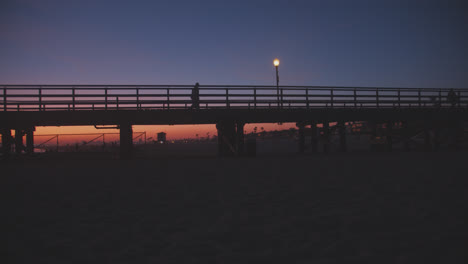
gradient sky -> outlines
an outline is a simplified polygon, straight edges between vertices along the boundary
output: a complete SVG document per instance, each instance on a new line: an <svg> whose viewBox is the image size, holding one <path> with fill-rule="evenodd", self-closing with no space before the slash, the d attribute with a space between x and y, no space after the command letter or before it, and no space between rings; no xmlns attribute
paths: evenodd
<svg viewBox="0 0 468 264"><path fill-rule="evenodd" d="M150 1L46 0L2 0L0 6L0 84L195 84L275 84L275 74L272 60L277 56L280 60L280 84L289 85L395 86L400 87L468 87L468 4L461 0L434 1L430 0L386 0L258 1L203 1L154 0Z"/></svg>

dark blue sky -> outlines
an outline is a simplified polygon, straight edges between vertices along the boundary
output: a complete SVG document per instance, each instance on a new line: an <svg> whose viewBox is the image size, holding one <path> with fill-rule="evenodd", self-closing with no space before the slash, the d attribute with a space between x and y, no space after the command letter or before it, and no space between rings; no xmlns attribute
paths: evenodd
<svg viewBox="0 0 468 264"><path fill-rule="evenodd" d="M198 81L203 84L275 84L275 75L272 60L277 56L280 60L280 84L293 85L397 86L402 87L468 87L468 33L467 5L462 1L441 0L403 1L355 0L289 1L179 1L175 0L129 1L2 0L0 6L0 84L192 84Z"/></svg>

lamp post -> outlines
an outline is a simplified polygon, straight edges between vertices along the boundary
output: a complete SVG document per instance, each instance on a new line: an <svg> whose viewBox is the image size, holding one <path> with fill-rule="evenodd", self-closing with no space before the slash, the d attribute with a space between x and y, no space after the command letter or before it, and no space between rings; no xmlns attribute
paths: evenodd
<svg viewBox="0 0 468 264"><path fill-rule="evenodd" d="M273 62L274 65L276 69L276 80L277 92L277 96L278 108L280 105L279 88L279 82L278 67L280 63L279 59L276 58Z"/></svg>

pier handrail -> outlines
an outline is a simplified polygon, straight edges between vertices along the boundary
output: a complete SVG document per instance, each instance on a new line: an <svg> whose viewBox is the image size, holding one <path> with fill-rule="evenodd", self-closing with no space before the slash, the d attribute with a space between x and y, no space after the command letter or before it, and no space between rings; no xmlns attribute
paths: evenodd
<svg viewBox="0 0 468 264"><path fill-rule="evenodd" d="M199 85L199 109L301 109L324 108L457 108L468 108L468 89L451 88L410 88L376 87L311 86L279 86L279 101L276 86L256 85ZM123 110L151 110L192 109L192 85L0 85L0 111L36 111Z"/></svg>

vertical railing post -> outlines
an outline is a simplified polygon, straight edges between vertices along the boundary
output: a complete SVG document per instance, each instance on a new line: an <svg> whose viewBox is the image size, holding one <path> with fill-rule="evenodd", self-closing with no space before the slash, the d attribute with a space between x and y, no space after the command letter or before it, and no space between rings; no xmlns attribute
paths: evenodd
<svg viewBox="0 0 468 264"><path fill-rule="evenodd" d="M116 107L118 111L119 109L119 98L117 95L116 100Z"/></svg>
<svg viewBox="0 0 468 264"><path fill-rule="evenodd" d="M39 96L39 111L42 111L43 106L42 105L42 87L40 87L38 92Z"/></svg>
<svg viewBox="0 0 468 264"><path fill-rule="evenodd" d="M257 105L256 100L257 102L256 88L254 88L254 108L255 110Z"/></svg>
<svg viewBox="0 0 468 264"><path fill-rule="evenodd" d="M75 89L73 86L72 91L72 99L73 109L75 112Z"/></svg>
<svg viewBox="0 0 468 264"><path fill-rule="evenodd" d="M310 109L309 98L309 92L308 94L309 89L307 87L306 90L306 105L307 109Z"/></svg>
<svg viewBox="0 0 468 264"><path fill-rule="evenodd" d="M167 108L169 111L170 107L170 88L167 88Z"/></svg>
<svg viewBox="0 0 468 264"><path fill-rule="evenodd" d="M224 89L226 90L226 107L229 108L230 108L229 97L229 93L228 88Z"/></svg>
<svg viewBox="0 0 468 264"><path fill-rule="evenodd" d="M376 90L376 105L378 109L379 107L379 92L377 88Z"/></svg>
<svg viewBox="0 0 468 264"><path fill-rule="evenodd" d="M140 108L139 97L139 88L136 88L137 102L137 110L141 109Z"/></svg>
<svg viewBox="0 0 468 264"><path fill-rule="evenodd" d="M418 89L418 103L420 109L421 107L421 89Z"/></svg>
<svg viewBox="0 0 468 264"><path fill-rule="evenodd" d="M106 86L105 91L105 110L109 109L108 108L108 89Z"/></svg>
<svg viewBox="0 0 468 264"><path fill-rule="evenodd" d="M457 97L458 107L461 107L461 91L459 91L457 92L458 96Z"/></svg>
<svg viewBox="0 0 468 264"><path fill-rule="evenodd" d="M331 93L331 103L330 104L332 109L333 107L334 97L334 93L332 88L330 91L331 91L330 95Z"/></svg>
<svg viewBox="0 0 468 264"><path fill-rule="evenodd" d="M401 108L401 92L399 88L398 91L398 108Z"/></svg>
<svg viewBox="0 0 468 264"><path fill-rule="evenodd" d="M4 111L7 111L7 90L5 86L3 89L3 97Z"/></svg>
<svg viewBox="0 0 468 264"><path fill-rule="evenodd" d="M442 92L443 91L439 90L439 107L442 107Z"/></svg>
<svg viewBox="0 0 468 264"><path fill-rule="evenodd" d="M281 88L281 110L283 107L283 88Z"/></svg>
<svg viewBox="0 0 468 264"><path fill-rule="evenodd" d="M354 108L357 108L357 92L355 87L353 91L354 103Z"/></svg>

